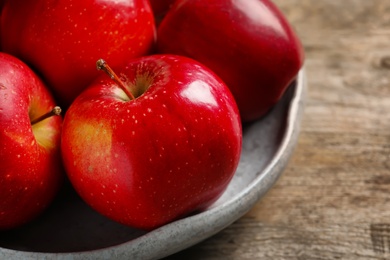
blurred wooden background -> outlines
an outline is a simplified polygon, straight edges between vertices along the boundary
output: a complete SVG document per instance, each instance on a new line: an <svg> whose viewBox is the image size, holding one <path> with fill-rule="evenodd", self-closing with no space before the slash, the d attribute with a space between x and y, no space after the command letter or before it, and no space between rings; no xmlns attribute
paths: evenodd
<svg viewBox="0 0 390 260"><path fill-rule="evenodd" d="M355 259L390 259L390 0L274 0L293 25L303 42L306 52L306 66L309 86L307 104L298 145L287 169L274 187L249 213L221 232L207 240L166 259Z"/></svg>

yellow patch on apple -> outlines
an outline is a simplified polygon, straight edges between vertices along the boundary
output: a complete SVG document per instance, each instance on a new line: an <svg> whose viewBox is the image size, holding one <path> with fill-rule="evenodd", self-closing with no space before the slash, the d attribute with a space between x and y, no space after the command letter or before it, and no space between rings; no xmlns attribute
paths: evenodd
<svg viewBox="0 0 390 260"><path fill-rule="evenodd" d="M111 156L112 136L112 129L102 122L88 121L81 124L74 122L73 131L69 132L69 137L73 140L77 140L78 144L71 147L75 166L81 170L92 174L97 173L100 169L107 172L102 166L103 165L109 168ZM95 165L90 162L102 162L101 165Z"/></svg>

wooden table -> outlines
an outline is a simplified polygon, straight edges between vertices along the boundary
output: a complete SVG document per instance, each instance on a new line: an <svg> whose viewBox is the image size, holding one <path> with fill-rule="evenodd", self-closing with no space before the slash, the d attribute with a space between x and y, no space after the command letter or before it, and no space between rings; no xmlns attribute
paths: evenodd
<svg viewBox="0 0 390 260"><path fill-rule="evenodd" d="M308 97L298 145L285 172L274 187L249 213L221 232L202 243L170 257L168 259L352 259L390 259L390 0L274 0L295 28L306 49L306 66L308 77Z"/></svg>

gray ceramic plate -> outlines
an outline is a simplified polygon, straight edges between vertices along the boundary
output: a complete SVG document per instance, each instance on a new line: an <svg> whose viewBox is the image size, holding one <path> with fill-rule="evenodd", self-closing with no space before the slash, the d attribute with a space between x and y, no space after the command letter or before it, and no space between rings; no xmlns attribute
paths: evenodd
<svg viewBox="0 0 390 260"><path fill-rule="evenodd" d="M211 207L205 211L177 221L150 232L146 232L129 228L110 221L93 211L81 201L73 191L65 191L53 206L40 218L29 225L19 229L0 233L0 259L137 259L156 259L164 257L189 247L217 233L245 214L271 188L283 171L290 157L297 142L300 122L302 118L306 86L306 82L303 69L301 70L295 82L291 85L281 101L275 106L269 114L260 120L244 127L243 149L240 163L236 173L228 188L221 198Z"/></svg>

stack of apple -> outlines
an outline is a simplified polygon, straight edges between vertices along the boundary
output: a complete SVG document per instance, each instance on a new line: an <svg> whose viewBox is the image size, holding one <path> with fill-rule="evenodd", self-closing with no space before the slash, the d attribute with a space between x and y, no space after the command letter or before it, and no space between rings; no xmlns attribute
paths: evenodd
<svg viewBox="0 0 390 260"><path fill-rule="evenodd" d="M277 103L303 64L303 51L300 42L281 12L268 0L149 0L83 0L6 0L1 13L0 99L0 229L14 228L28 222L41 213L54 199L63 179L67 177L82 199L97 211L111 219L136 228L152 229L207 207L220 197L232 178L239 162L242 142L242 123L260 119ZM62 117L56 104L62 107Z"/></svg>

